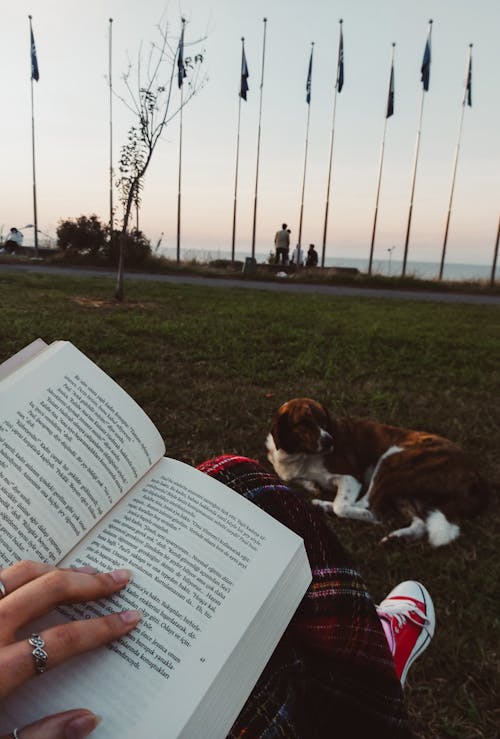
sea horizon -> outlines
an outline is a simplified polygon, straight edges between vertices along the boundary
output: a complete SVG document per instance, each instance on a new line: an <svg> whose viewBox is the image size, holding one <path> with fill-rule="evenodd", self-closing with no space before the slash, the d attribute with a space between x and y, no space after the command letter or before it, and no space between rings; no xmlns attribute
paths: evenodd
<svg viewBox="0 0 500 739"><path fill-rule="evenodd" d="M444 263L443 279L451 281L490 280L492 265L455 262ZM181 260L205 262L231 258L231 251L221 249L198 249L190 248L181 250ZM440 266L439 262L420 260L407 260L406 275L427 279L438 279ZM339 256L331 257L326 256L325 261L325 267L344 267L357 269L362 273L368 273L368 259ZM402 271L402 259L374 259L372 265L372 274L391 276L400 276ZM156 253L169 259L176 259L176 248L161 247ZM269 253L255 252L255 259L259 264L267 263L269 259ZM247 253L235 251L235 260L243 262L251 255Z"/></svg>

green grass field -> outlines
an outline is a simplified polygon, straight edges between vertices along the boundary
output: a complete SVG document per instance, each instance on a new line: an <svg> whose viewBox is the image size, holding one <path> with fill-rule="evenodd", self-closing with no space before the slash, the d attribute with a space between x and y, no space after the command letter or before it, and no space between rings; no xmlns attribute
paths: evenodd
<svg viewBox="0 0 500 739"><path fill-rule="evenodd" d="M336 414L357 415L440 433L462 444L477 460L486 478L496 485L500 482L500 307L275 294L257 291L128 282L124 304L114 303L112 280L0 274L0 361L40 335L44 340L69 339L119 382L149 414L165 438L169 455L194 464L216 454L237 452L265 460L264 440L277 405L293 396L307 395L322 401ZM411 669L405 692L417 735L423 739L498 737L500 721L498 697L500 560L498 550L499 513L498 492L494 492L488 512L463 526L462 538L448 547L436 550L423 543L383 548L377 542L389 527L372 527L358 522L341 520L333 522L341 541L352 551L375 601L381 599L393 585L404 579L421 579L434 597L437 616L436 636L426 654Z"/></svg>

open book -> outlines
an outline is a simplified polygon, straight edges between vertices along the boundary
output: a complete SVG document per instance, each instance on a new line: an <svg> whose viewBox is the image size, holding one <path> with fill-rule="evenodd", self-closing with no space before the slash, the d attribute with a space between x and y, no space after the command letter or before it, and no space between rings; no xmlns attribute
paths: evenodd
<svg viewBox="0 0 500 739"><path fill-rule="evenodd" d="M311 575L302 539L235 492L190 466L164 456L165 446L153 423L123 389L69 342L55 342L49 346L38 340L0 367L0 562L3 566L25 557L67 566L89 564L102 571L128 566L134 573L132 582L120 593L107 600L59 608L49 621L88 617L138 607L145 615L137 628L120 641L80 657L31 681L3 703L0 713L0 734L50 713L85 706L104 717L94 736L110 739L137 737L223 738L237 716L308 587ZM42 630L46 621L29 630Z"/></svg>

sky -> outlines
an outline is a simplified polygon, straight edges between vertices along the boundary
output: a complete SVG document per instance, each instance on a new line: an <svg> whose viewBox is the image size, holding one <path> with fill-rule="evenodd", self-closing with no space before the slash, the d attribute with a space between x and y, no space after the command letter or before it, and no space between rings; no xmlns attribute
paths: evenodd
<svg viewBox="0 0 500 739"><path fill-rule="evenodd" d="M424 98L408 256L409 260L440 261L464 92L469 44L473 43L472 106L464 111L447 248L448 261L491 265L500 209L500 7L498 0L308 0L177 0L166 3L162 0L18 0L3 6L0 34L0 54L2 111L0 221L4 237L12 225L21 228L34 222L31 132L31 71L28 14L32 15L40 79L33 83L38 224L41 231L54 237L59 220L97 213L104 223L109 222L110 113L108 76L110 19L112 17L113 165L117 172L119 154L134 118L118 96L125 94L122 76L142 45L144 59L151 43L158 40L157 24L167 21L174 45L179 34L181 16L186 17L186 54L203 53L202 76L205 82L183 111L181 255L199 248L215 258L231 249L242 39L244 35L250 90L241 110L236 242L237 255L251 255L264 27L267 17L256 221L256 254L266 256L273 247L275 231L286 221L295 245L299 231L307 123L306 80L312 41L314 46L306 176L302 224L302 246L314 243L321 252L325 210L340 18L344 36L344 86L336 101L326 257L369 258L393 41L395 45L395 111L387 123L374 257L384 259L393 246L393 259L402 258L407 224L422 93L420 72L429 19L433 19L430 87ZM179 116L169 122L145 179L139 226L155 245L160 237L169 254L175 254L179 165ZM172 112L180 101L177 87L173 91ZM25 243L32 243L32 229L24 229Z"/></svg>

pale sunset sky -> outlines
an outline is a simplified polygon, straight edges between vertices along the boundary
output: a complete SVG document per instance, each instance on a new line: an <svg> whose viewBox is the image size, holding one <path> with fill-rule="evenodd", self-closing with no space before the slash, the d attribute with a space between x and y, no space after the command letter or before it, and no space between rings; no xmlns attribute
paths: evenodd
<svg viewBox="0 0 500 739"><path fill-rule="evenodd" d="M473 43L472 107L465 110L446 259L452 262L491 264L500 208L500 10L499 0L308 0L178 0L166 3L162 0L18 0L3 6L0 42L2 112L0 218L4 239L10 227L33 224L29 24L28 15L32 15L40 78L34 85L36 160L39 229L54 237L58 220L96 213L105 224L109 218L109 113L108 60L109 18L113 18L112 80L116 93L124 92L121 77L142 43L145 50L157 37L156 24L168 18L173 41L178 37L181 14L186 18L186 55L203 51L206 84L183 111L182 250L207 250L214 256L231 248L241 43L243 35L250 76L248 101L242 102L236 252L248 256L251 246L264 17L268 18L263 93L256 251L264 257L272 247L275 230L286 220L295 243L298 234L307 118L306 81L311 42L315 41L302 244L315 243L321 250L340 18L344 19L344 86L337 98L329 222L326 257L368 258L390 69L391 45L395 41L395 111L387 125L375 258L386 258L388 248L395 245L394 258L402 258L408 213L421 95L420 70L430 17L433 21L430 90L425 96L408 259L438 261L441 253L462 104L469 44ZM155 244L163 231L163 242L172 256L176 245L179 118L173 119L160 143L145 181L139 226ZM113 103L114 167L134 117L116 97ZM32 243L32 230L24 229L25 243ZM198 47L189 42L203 37ZM180 96L176 86L173 106Z"/></svg>

